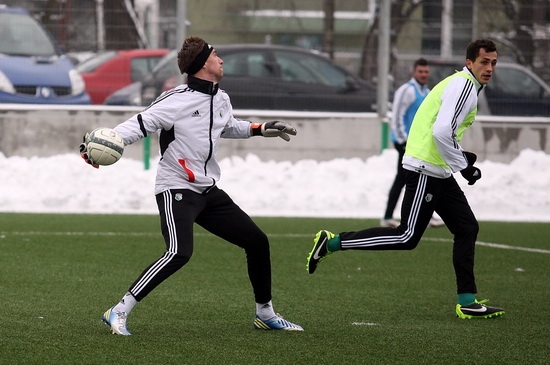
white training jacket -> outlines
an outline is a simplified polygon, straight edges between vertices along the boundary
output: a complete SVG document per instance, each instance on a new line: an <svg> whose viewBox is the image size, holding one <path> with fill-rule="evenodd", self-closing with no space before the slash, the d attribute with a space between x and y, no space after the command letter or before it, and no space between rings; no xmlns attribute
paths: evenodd
<svg viewBox="0 0 550 365"><path fill-rule="evenodd" d="M155 195L170 189L189 189L198 193L204 193L213 187L220 178L221 173L219 165L215 158L220 138L245 139L251 137L251 121L239 120L234 117L231 103L228 95L217 87L219 85L189 75L189 81L163 93L147 108L114 128L123 138L125 145L129 145L160 130L160 147L161 159L158 165L155 187Z"/></svg>

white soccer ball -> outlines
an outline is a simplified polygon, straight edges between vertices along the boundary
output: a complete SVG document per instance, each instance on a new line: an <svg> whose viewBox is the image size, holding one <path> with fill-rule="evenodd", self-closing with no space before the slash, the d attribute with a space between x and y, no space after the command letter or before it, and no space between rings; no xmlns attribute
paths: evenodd
<svg viewBox="0 0 550 365"><path fill-rule="evenodd" d="M124 149L124 143L122 138L115 130L108 128L98 128L89 133L87 140L87 149L88 155L96 164L104 166L111 165L118 161L122 156Z"/></svg>

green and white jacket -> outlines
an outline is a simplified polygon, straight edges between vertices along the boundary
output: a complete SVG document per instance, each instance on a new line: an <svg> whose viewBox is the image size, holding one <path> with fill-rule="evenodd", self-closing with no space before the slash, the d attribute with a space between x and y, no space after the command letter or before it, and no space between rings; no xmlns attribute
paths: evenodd
<svg viewBox="0 0 550 365"><path fill-rule="evenodd" d="M459 144L463 136L464 131L473 124L477 111L478 94L483 87L465 66L462 71L457 72L438 83L426 97L415 115L408 138L405 155L402 162L405 169L438 178L448 178L453 173L466 168L467 162L462 153L463 149Z"/></svg>

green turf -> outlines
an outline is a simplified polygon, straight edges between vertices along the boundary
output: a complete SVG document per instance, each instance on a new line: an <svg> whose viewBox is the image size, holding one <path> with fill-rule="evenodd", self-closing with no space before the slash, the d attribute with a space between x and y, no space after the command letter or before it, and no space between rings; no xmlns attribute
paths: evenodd
<svg viewBox="0 0 550 365"><path fill-rule="evenodd" d="M363 228L377 223L371 220L287 218L256 218L257 223L271 236L274 306L286 318L303 326L304 332L255 331L252 326L254 303L245 268L245 258L241 250L197 228L195 252L189 264L160 286L136 307L129 318L130 337L114 336L100 320L102 312L117 302L142 269L163 252L164 245L158 230L158 216L10 214L1 213L0 218L0 364L385 364L547 364L550 356L550 224L481 222L480 242L541 250L536 252L480 246L476 249L476 270L480 299L489 298L492 304L507 308L506 317L489 320L461 320L454 317L455 288L451 257L451 236L445 228L429 229L417 249L406 252L337 252L322 263L314 275L306 274L305 265L315 231L325 228L336 232Z"/></svg>

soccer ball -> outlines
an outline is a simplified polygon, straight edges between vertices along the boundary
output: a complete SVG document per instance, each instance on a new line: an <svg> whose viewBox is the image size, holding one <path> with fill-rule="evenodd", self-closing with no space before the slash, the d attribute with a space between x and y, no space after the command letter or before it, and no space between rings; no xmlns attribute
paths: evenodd
<svg viewBox="0 0 550 365"><path fill-rule="evenodd" d="M122 138L115 130L108 128L97 128L88 134L86 141L87 143L87 151L88 155L93 161L95 163L102 166L111 165L118 161L122 156L124 149L124 143Z"/></svg>

